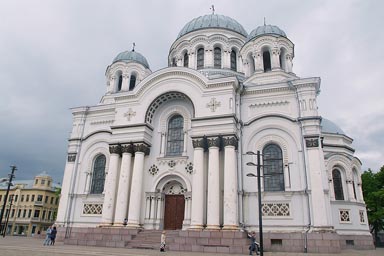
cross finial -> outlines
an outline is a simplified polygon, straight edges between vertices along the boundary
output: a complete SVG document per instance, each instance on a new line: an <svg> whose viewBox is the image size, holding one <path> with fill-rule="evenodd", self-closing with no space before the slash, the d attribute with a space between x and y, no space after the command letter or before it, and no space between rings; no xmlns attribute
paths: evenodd
<svg viewBox="0 0 384 256"><path fill-rule="evenodd" d="M264 26L266 26L266 18L264 16Z"/></svg>
<svg viewBox="0 0 384 256"><path fill-rule="evenodd" d="M214 5L213 6L212 4L210 9L212 10L212 14L215 14L215 10Z"/></svg>
<svg viewBox="0 0 384 256"><path fill-rule="evenodd" d="M135 42L133 42L133 46L132 50L134 53L135 49Z"/></svg>

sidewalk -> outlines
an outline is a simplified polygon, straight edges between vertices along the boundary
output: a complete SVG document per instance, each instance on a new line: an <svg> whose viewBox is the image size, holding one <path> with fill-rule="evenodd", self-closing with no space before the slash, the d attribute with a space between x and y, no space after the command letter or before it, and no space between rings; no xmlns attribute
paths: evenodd
<svg viewBox="0 0 384 256"><path fill-rule="evenodd" d="M61 256L81 256L85 255L108 256L151 256L155 255L180 256L192 256L203 255L205 256L220 255L222 254L208 253L176 252L170 252L160 253L159 251L151 250L142 250L118 248L94 247L64 245L63 243L58 243L54 246L43 246L43 239L39 239L27 237L19 237L7 236L4 238L0 236L0 256L50 256L54 255ZM273 252L265 252L264 255L269 256L292 256L296 255L319 256L356 256L360 255L369 256L384 256L384 248L378 248L377 250L365 251L348 250L344 251L340 254L331 254L295 253ZM223 254L225 255L238 256L243 254Z"/></svg>

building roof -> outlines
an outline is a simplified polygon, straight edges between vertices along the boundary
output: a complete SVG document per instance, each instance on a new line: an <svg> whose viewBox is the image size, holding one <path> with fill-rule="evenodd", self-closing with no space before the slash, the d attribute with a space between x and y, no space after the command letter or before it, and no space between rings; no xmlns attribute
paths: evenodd
<svg viewBox="0 0 384 256"><path fill-rule="evenodd" d="M344 131L337 125L333 122L328 119L324 118L322 118L321 123L321 131L324 133L328 133L337 134L346 135Z"/></svg>
<svg viewBox="0 0 384 256"><path fill-rule="evenodd" d="M249 41L255 38L265 35L275 35L280 36L287 37L284 31L279 28L278 26L270 25L262 25L264 26L260 26L253 30L252 30L247 39Z"/></svg>
<svg viewBox="0 0 384 256"><path fill-rule="evenodd" d="M125 51L118 54L114 59L112 63L119 62L117 61L122 61L127 63L131 62L135 62L141 64L147 68L149 69L149 65L145 57L141 54L133 50L129 51Z"/></svg>
<svg viewBox="0 0 384 256"><path fill-rule="evenodd" d="M212 28L218 28L233 31L246 37L248 36L248 34L241 24L235 20L227 16L215 14L211 14L207 15L201 16L192 20L185 25L179 33L177 39L187 34L197 30Z"/></svg>

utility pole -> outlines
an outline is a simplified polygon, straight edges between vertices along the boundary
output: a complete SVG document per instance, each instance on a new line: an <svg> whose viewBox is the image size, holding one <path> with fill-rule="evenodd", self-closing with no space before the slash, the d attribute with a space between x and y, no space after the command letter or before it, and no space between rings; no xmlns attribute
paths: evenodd
<svg viewBox="0 0 384 256"><path fill-rule="evenodd" d="M12 184L12 180L15 176L14 173L17 169L15 165L9 167L11 167L11 172L12 173L8 174L9 179L8 180L8 185L6 193L4 199L4 201L0 215L0 235L3 230L6 231L5 225L5 223L3 228L3 224L2 221L4 214L8 197L10 188Z"/></svg>

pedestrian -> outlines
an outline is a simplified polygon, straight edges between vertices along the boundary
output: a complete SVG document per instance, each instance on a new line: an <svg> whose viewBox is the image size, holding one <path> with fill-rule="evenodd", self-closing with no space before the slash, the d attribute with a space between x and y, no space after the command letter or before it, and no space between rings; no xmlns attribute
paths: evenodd
<svg viewBox="0 0 384 256"><path fill-rule="evenodd" d="M248 237L251 241L251 243L249 247L249 255L253 255L253 251L255 251L258 256L259 254L258 246L256 240L256 235L255 231L250 232L252 233L248 233Z"/></svg>
<svg viewBox="0 0 384 256"><path fill-rule="evenodd" d="M57 232L56 226L54 226L52 230L50 235L51 245L54 245L55 244L55 240Z"/></svg>
<svg viewBox="0 0 384 256"><path fill-rule="evenodd" d="M165 252L166 240L166 233L164 230L161 235L160 251L161 252Z"/></svg>
<svg viewBox="0 0 384 256"><path fill-rule="evenodd" d="M44 246L46 245L50 245L51 241L50 237L52 229L51 230L51 226L49 226L46 231L46 237L43 244Z"/></svg>
<svg viewBox="0 0 384 256"><path fill-rule="evenodd" d="M126 226L127 226L128 219L126 217L123 222L123 225Z"/></svg>

